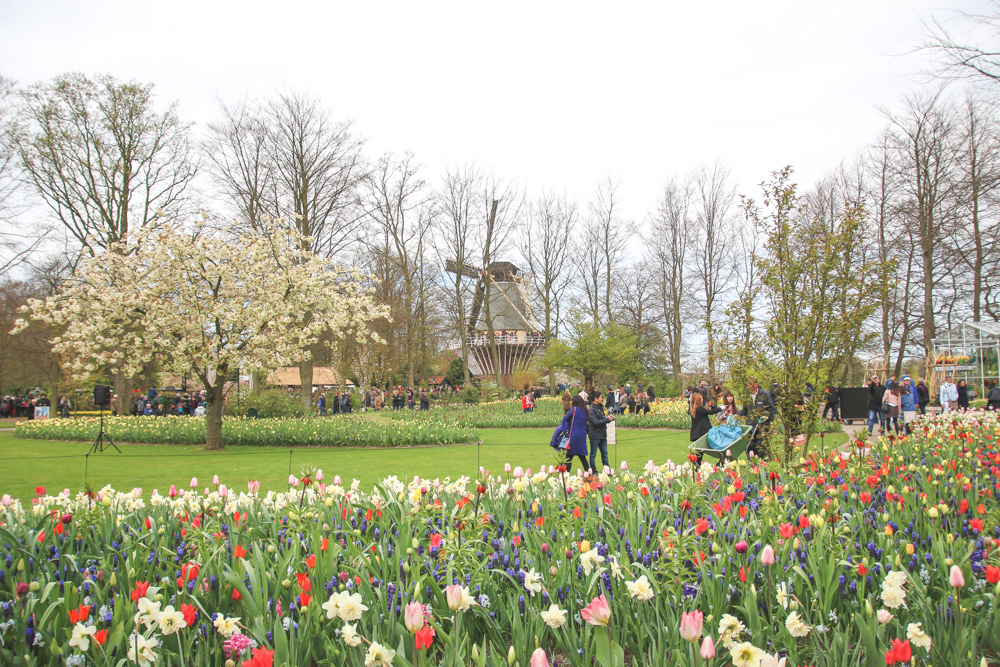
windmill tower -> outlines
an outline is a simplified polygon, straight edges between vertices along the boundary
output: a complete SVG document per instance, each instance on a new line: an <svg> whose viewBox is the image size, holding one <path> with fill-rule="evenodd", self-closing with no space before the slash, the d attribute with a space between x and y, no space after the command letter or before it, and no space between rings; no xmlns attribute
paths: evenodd
<svg viewBox="0 0 1000 667"><path fill-rule="evenodd" d="M527 369L533 357L544 352L545 339L531 309L528 283L522 271L511 262L494 262L485 269L466 265L462 267L461 275L477 280L465 332L469 358L469 370L475 376L493 376L495 371L490 350L490 331L483 315L484 305L488 298L493 321L493 336L497 349L500 380L506 388L511 389L514 374ZM446 271L458 274L456 262L447 259Z"/></svg>

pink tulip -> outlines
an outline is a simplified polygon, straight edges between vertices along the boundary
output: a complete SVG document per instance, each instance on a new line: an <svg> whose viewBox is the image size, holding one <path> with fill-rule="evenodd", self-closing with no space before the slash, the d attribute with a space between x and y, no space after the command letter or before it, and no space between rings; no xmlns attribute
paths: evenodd
<svg viewBox="0 0 1000 667"><path fill-rule="evenodd" d="M196 477L192 477L189 487L193 489L197 489L198 485L198 481Z"/></svg>
<svg viewBox="0 0 1000 667"><path fill-rule="evenodd" d="M297 487L299 483L299 480L293 475L289 475L288 482L289 485L293 487Z"/></svg>
<svg viewBox="0 0 1000 667"><path fill-rule="evenodd" d="M745 554L748 549L748 545L746 541L739 541L734 546L735 551L740 554Z"/></svg>
<svg viewBox="0 0 1000 667"><path fill-rule="evenodd" d="M319 483L317 486L318 492L320 495L324 495L326 493L327 485L324 483Z"/></svg>
<svg viewBox="0 0 1000 667"><path fill-rule="evenodd" d="M541 648L537 648L531 655L529 667L549 667L549 663L545 651Z"/></svg>
<svg viewBox="0 0 1000 667"><path fill-rule="evenodd" d="M223 484L219 486L218 491L219 496L223 499L227 497L229 492L227 487L225 487L227 486Z"/></svg>
<svg viewBox="0 0 1000 667"><path fill-rule="evenodd" d="M593 598L590 604L581 611L581 617L591 625L595 625L608 626L610 622L611 612L606 596L603 593L601 596Z"/></svg>
<svg viewBox="0 0 1000 667"><path fill-rule="evenodd" d="M178 493L176 488L175 485L171 484L168 490L168 497L173 498L177 497Z"/></svg>
<svg viewBox="0 0 1000 667"><path fill-rule="evenodd" d="M341 477L339 475L335 475L335 476L333 481L334 485L341 485L342 483Z"/></svg>
<svg viewBox="0 0 1000 667"><path fill-rule="evenodd" d="M513 477L518 479L523 477L524 476L524 472L522 466L518 466L514 468L513 473Z"/></svg>
<svg viewBox="0 0 1000 667"><path fill-rule="evenodd" d="M701 646L700 655L704 660L712 660L716 655L716 650L714 642L711 636L706 636Z"/></svg>
<svg viewBox="0 0 1000 667"><path fill-rule="evenodd" d="M404 611L404 619L407 630L414 634L424 626L424 611L422 605L416 601L412 601L405 606Z"/></svg>
<svg viewBox="0 0 1000 667"><path fill-rule="evenodd" d="M680 634L683 639L689 642L696 643L702 634L703 616L702 612L695 610L696 611L683 613L680 626Z"/></svg>
<svg viewBox="0 0 1000 667"><path fill-rule="evenodd" d="M0 504L5 507L10 507L13 503L12 497L8 494L4 494L0 500Z"/></svg>
<svg viewBox="0 0 1000 667"><path fill-rule="evenodd" d="M212 481L213 485L214 485L218 486L220 482L218 474L214 475Z"/></svg>
<svg viewBox="0 0 1000 667"><path fill-rule="evenodd" d="M774 565L776 561L775 558L775 554L773 549L770 545L766 545L762 550L760 560L763 565L768 566Z"/></svg>
<svg viewBox="0 0 1000 667"><path fill-rule="evenodd" d="M532 469L531 468L527 468L525 472L525 476L530 477L531 477L532 473Z"/></svg>
<svg viewBox="0 0 1000 667"><path fill-rule="evenodd" d="M322 469L318 469L315 475L315 481L320 482L324 480L324 475Z"/></svg>
<svg viewBox="0 0 1000 667"><path fill-rule="evenodd" d="M504 469L504 470L506 473L510 473L511 471L511 467L509 463L506 463Z"/></svg>
<svg viewBox="0 0 1000 667"><path fill-rule="evenodd" d="M260 482L255 480L247 483L249 493L254 494L258 492L260 487Z"/></svg>
<svg viewBox="0 0 1000 667"><path fill-rule="evenodd" d="M628 466L627 462L623 460L620 465L620 469L623 471L627 471L628 470Z"/></svg>
<svg viewBox="0 0 1000 667"><path fill-rule="evenodd" d="M964 577L961 568L956 565L952 565L950 572L950 583L952 587L957 588L964 587L965 583Z"/></svg>

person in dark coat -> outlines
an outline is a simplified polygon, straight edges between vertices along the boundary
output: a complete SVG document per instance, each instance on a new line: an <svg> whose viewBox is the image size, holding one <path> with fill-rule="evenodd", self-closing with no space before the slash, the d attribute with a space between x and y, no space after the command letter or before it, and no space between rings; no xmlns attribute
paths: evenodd
<svg viewBox="0 0 1000 667"><path fill-rule="evenodd" d="M827 386L824 391L825 403L822 415L823 420L827 418L827 414L832 411L833 421L840 421L839 410L840 398L838 388L832 384Z"/></svg>
<svg viewBox="0 0 1000 667"><path fill-rule="evenodd" d="M986 396L988 404L986 409L995 411L1000 410L1000 387L996 381L990 383Z"/></svg>
<svg viewBox="0 0 1000 667"><path fill-rule="evenodd" d="M871 436L873 432L874 425L878 422L880 429L885 430L885 417L882 407L886 388L881 382L879 376L873 376L867 384L869 395L868 407L869 411L868 431Z"/></svg>
<svg viewBox="0 0 1000 667"><path fill-rule="evenodd" d="M968 388L966 380L962 379L957 384L958 399L957 401L958 409L962 411L968 411L970 402Z"/></svg>
<svg viewBox="0 0 1000 667"><path fill-rule="evenodd" d="M926 408L930 401L929 390L926 384L922 380L917 382L916 387L918 399L917 403L919 411L921 415L926 415Z"/></svg>
<svg viewBox="0 0 1000 667"><path fill-rule="evenodd" d="M425 390L421 390L419 397L419 403L421 411L425 411L429 410L429 398Z"/></svg>
<svg viewBox="0 0 1000 667"><path fill-rule="evenodd" d="M693 443L708 433L712 426L710 416L722 412L722 408L718 406L714 406L706 405L701 392L696 392L692 395L690 414L692 418L692 423L690 431L690 441ZM697 455L697 463L699 466L702 462L703 455L699 452Z"/></svg>
<svg viewBox="0 0 1000 667"><path fill-rule="evenodd" d="M571 408L564 416L561 425L564 434L568 434L570 447L566 452L566 464L567 472L571 471L573 458L578 457L586 470L587 466L587 443L588 417L586 404L582 397L575 395L572 400Z"/></svg>
<svg viewBox="0 0 1000 667"><path fill-rule="evenodd" d="M596 463L596 455L599 450L602 458L602 466L609 466L607 435L607 424L614 421L614 416L605 416L603 394L597 392L590 406L588 413L588 433L590 441L590 449L589 464L592 471L597 472Z"/></svg>

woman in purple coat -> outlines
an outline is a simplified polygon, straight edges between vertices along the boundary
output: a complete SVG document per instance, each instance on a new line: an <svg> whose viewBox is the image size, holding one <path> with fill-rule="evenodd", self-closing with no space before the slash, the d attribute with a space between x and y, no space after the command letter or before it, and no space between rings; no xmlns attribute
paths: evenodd
<svg viewBox="0 0 1000 667"><path fill-rule="evenodd" d="M571 471L573 457L579 457L585 471L588 469L587 454L587 432L588 416L586 404L581 396L575 395L572 399L571 409L565 414L560 428L564 435L568 435L570 447L566 452L566 460L567 472Z"/></svg>

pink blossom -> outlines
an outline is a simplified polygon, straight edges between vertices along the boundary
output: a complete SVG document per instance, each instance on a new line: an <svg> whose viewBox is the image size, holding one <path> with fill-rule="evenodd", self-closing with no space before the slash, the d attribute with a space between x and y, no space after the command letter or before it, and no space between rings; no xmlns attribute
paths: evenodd
<svg viewBox="0 0 1000 667"><path fill-rule="evenodd" d="M593 598L589 605L581 611L581 617L590 625L597 625L608 626L610 622L611 612L606 596L603 593L601 596Z"/></svg>

